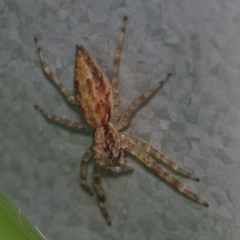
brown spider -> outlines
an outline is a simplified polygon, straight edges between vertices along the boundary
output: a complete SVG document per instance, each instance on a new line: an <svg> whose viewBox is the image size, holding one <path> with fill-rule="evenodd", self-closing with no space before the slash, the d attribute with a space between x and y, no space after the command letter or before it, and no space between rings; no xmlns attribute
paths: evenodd
<svg viewBox="0 0 240 240"><path fill-rule="evenodd" d="M133 167L125 163L125 151L129 152L138 158L161 177L178 189L178 190L202 205L208 207L207 203L203 201L193 193L185 188L182 184L166 171L159 166L153 157L163 161L164 163L177 172L195 181L199 181L199 179L181 168L161 153L141 140L128 134L120 132L128 126L131 117L133 113L141 104L158 90L170 78L171 74L167 74L158 84L145 92L133 101L121 117L120 106L120 101L118 91L118 77L120 57L121 50L126 27L127 17L124 17L122 27L114 57L113 74L112 81L110 82L94 59L90 56L83 46L76 46L75 72L74 83L75 97L71 95L59 80L47 66L44 59L40 45L37 38L34 39L37 47L43 70L55 83L60 89L64 96L66 96L69 102L79 107L84 117L87 124L80 123L72 121L50 114L38 106L34 107L39 111L48 119L58 122L67 126L82 129L86 128L93 130L93 144L84 155L81 164L81 183L84 189L91 195L93 195L92 191L88 186L86 182L87 168L87 163L93 155L94 161L94 186L98 199L101 211L108 224L111 225L111 221L108 213L106 209L104 193L100 180L101 169L106 169L118 172L124 169L130 169Z"/></svg>

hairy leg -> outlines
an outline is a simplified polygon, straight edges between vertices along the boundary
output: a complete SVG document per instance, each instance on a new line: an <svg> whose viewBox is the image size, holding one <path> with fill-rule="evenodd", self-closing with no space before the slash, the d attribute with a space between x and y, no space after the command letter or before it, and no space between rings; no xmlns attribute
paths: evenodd
<svg viewBox="0 0 240 240"><path fill-rule="evenodd" d="M129 169L129 170L133 169L133 164L129 164L128 162L128 165L125 161L125 156L126 158L125 154L125 150L123 149L121 149L120 158L119 159L119 163L122 169Z"/></svg>
<svg viewBox="0 0 240 240"><path fill-rule="evenodd" d="M128 143L130 144L126 144L126 150L137 157L146 165L159 175L159 176L163 178L172 185L179 191L183 193L197 202L202 205L206 207L210 206L209 205L198 197L192 192L186 189L187 188L183 185L176 179L174 177L159 166L154 159L153 159L142 150L136 146L132 144Z"/></svg>
<svg viewBox="0 0 240 240"><path fill-rule="evenodd" d="M162 161L163 162L175 171L193 180L198 181L199 181L199 178L196 177L190 173L181 168L176 164L168 158L163 154L151 146L144 142L142 140L130 135L126 134L123 135L126 135L129 139L130 143L131 143L137 146L144 151Z"/></svg>
<svg viewBox="0 0 240 240"><path fill-rule="evenodd" d="M165 78L160 81L157 85L148 90L142 94L130 104L130 105L124 113L123 116L120 121L116 124L116 128L119 130L121 130L127 126L128 126L129 123L132 115L135 110L147 99L152 95L160 88L161 88L166 81L171 77L171 74L168 74Z"/></svg>
<svg viewBox="0 0 240 240"><path fill-rule="evenodd" d="M101 211L105 219L109 226L110 224L111 226L111 220L108 213L106 209L106 202L104 194L104 191L100 182L100 167L96 165L94 167L94 187L96 191L100 208Z"/></svg>
<svg viewBox="0 0 240 240"><path fill-rule="evenodd" d="M89 188L86 182L87 174L87 163L91 158L93 154L92 149L93 148L89 148L86 153L85 153L81 162L80 168L81 184L84 189L92 196L93 194L92 190Z"/></svg>
<svg viewBox="0 0 240 240"><path fill-rule="evenodd" d="M82 123L76 122L63 118L59 117L55 115L53 115L47 112L43 109L40 107L36 105L35 106L36 110L37 110L43 114L47 119L52 120L67 126L70 127L80 129L89 129L91 128L87 125Z"/></svg>
<svg viewBox="0 0 240 240"><path fill-rule="evenodd" d="M117 46L114 57L113 70L112 84L112 88L114 100L114 107L113 111L112 118L113 121L117 121L119 119L120 115L120 102L118 90L118 79L119 69L120 57L122 46L126 28L127 19L126 15L123 19L123 23Z"/></svg>
<svg viewBox="0 0 240 240"><path fill-rule="evenodd" d="M40 60L41 60L42 67L44 71L56 84L60 89L64 96L66 97L68 101L75 105L77 105L75 99L73 95L72 97L68 91L59 80L53 73L47 65L44 59L40 44L37 38L35 36L34 40L38 50Z"/></svg>

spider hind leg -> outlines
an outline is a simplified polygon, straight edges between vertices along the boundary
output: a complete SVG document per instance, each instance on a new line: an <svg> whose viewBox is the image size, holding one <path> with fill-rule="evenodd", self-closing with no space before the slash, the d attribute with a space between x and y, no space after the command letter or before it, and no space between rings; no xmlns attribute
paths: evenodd
<svg viewBox="0 0 240 240"><path fill-rule="evenodd" d="M121 113L120 110L120 101L118 89L119 67L121 51L124 38L125 34L127 21L127 17L125 16L123 19L123 23L120 35L119 36L117 47L114 56L113 71L112 84L112 88L114 100L114 106L113 113L111 117L112 122L113 121L117 121L119 118Z"/></svg>
<svg viewBox="0 0 240 240"><path fill-rule="evenodd" d="M56 76L50 69L47 65L44 58L42 51L41 46L37 38L35 36L34 40L37 48L43 71L52 79L59 88L62 93L67 99L70 102L74 105L78 105L77 104L75 100L74 96L71 95Z"/></svg>

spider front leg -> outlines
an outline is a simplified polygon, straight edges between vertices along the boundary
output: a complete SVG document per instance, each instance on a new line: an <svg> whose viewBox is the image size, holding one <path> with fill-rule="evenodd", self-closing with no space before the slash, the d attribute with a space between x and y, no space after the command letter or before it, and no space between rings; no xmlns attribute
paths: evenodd
<svg viewBox="0 0 240 240"><path fill-rule="evenodd" d="M122 135L122 138L125 143L125 146L126 150L135 156L139 159L146 165L159 175L159 176L163 178L172 185L179 191L191 198L200 204L206 207L210 206L209 205L198 197L192 192L186 189L187 188L183 185L176 179L174 177L159 166L154 159L151 158L146 152L142 150L136 145L130 143L130 140L131 136L129 137Z"/></svg>
<svg viewBox="0 0 240 240"><path fill-rule="evenodd" d="M49 113L45 111L45 110L40 107L36 105L35 104L35 109L42 113L43 116L50 120L52 120L67 126L70 127L72 127L78 129L89 129L89 126L85 124L77 122L72 121Z"/></svg>
<svg viewBox="0 0 240 240"><path fill-rule="evenodd" d="M91 197L93 194L92 190L89 188L86 182L87 174L87 162L89 161L93 154L92 147L88 149L86 153L85 153L81 162L80 168L81 184L84 189L90 194Z"/></svg>
<svg viewBox="0 0 240 240"><path fill-rule="evenodd" d="M55 83L60 89L64 96L66 97L68 101L75 105L77 105L75 99L73 95L72 97L68 91L59 80L53 73L47 65L44 59L40 44L37 38L35 36L34 40L38 50L40 61L41 59L41 64L44 71Z"/></svg>
<svg viewBox="0 0 240 240"><path fill-rule="evenodd" d="M94 187L96 191L100 208L101 211L104 217L108 224L109 225L111 225L111 220L108 213L106 209L106 202L104 194L104 191L100 182L100 170L101 170L99 166L95 164L94 169Z"/></svg>
<svg viewBox="0 0 240 240"><path fill-rule="evenodd" d="M144 142L142 140L130 135L124 134L126 136L130 139L130 143L131 143L138 146L138 147L142 149L147 153L155 157L163 162L168 166L170 167L175 171L183 175L184 176L196 181L199 181L199 178L196 177L190 173L181 168L176 164L168 158L163 154L155 149L151 146Z"/></svg>
<svg viewBox="0 0 240 240"><path fill-rule="evenodd" d="M117 47L114 56L113 70L112 85L112 89L114 100L114 106L113 113L111 117L112 122L113 121L117 121L119 118L121 113L120 112L120 101L118 89L118 81L119 67L121 51L124 37L126 28L127 19L126 15L123 19L123 24L120 35L118 41Z"/></svg>

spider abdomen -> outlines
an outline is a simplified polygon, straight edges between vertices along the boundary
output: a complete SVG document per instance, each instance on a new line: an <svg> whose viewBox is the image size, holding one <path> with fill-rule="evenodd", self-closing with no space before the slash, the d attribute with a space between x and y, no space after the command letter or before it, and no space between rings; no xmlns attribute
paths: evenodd
<svg viewBox="0 0 240 240"><path fill-rule="evenodd" d="M75 98L77 103L80 108L83 115L87 123L91 126L95 128L104 126L110 119L113 107L113 99L112 88L110 84L108 79L94 59L90 56L83 46L76 46L75 72L74 83L75 94Z"/></svg>

